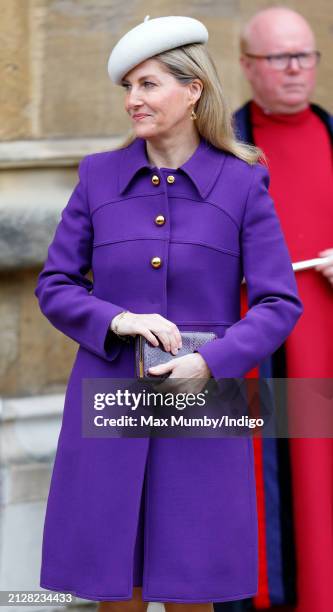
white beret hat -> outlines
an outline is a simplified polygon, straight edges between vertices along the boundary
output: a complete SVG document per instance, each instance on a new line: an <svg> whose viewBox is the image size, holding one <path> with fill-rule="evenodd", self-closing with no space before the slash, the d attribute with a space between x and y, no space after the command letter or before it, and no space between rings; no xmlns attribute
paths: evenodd
<svg viewBox="0 0 333 612"><path fill-rule="evenodd" d="M148 14L142 23L128 31L117 43L112 50L108 62L108 72L111 79L115 84L120 84L122 79L127 72L145 60L159 53L184 45L194 43L205 43L208 39L208 30L199 20L184 16L167 16L150 19Z"/></svg>

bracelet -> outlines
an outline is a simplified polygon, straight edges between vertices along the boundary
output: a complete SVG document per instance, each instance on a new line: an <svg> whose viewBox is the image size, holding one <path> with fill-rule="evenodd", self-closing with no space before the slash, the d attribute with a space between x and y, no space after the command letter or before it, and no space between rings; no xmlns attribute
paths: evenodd
<svg viewBox="0 0 333 612"><path fill-rule="evenodd" d="M129 310L125 310L120 313L120 314L116 316L116 320L114 324L114 331L110 325L111 331L112 331L122 340L128 343L130 342L132 337L128 335L122 335L118 334L118 323L121 318L125 315L125 313L129 312Z"/></svg>
<svg viewBox="0 0 333 612"><path fill-rule="evenodd" d="M118 326L119 320L123 317L125 313L130 312L127 310L125 310L116 316L116 319L114 325L114 330L113 330L118 336Z"/></svg>

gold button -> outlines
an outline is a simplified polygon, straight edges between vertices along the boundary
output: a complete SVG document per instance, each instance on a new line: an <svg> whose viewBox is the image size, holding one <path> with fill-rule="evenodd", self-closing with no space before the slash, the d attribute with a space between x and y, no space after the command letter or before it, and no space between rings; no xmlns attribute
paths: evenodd
<svg viewBox="0 0 333 612"><path fill-rule="evenodd" d="M173 175L169 175L167 178L167 182L171 184L173 184L175 181L175 177Z"/></svg>
<svg viewBox="0 0 333 612"><path fill-rule="evenodd" d="M161 266L162 262L161 258L159 257L153 257L151 260L151 265L155 268L159 268Z"/></svg>
<svg viewBox="0 0 333 612"><path fill-rule="evenodd" d="M158 215L157 217L156 215L155 221L156 225L163 225L165 222L165 217L162 215Z"/></svg>
<svg viewBox="0 0 333 612"><path fill-rule="evenodd" d="M156 185L158 185L160 182L160 180L158 176L157 175L153 175L151 179L153 184Z"/></svg>

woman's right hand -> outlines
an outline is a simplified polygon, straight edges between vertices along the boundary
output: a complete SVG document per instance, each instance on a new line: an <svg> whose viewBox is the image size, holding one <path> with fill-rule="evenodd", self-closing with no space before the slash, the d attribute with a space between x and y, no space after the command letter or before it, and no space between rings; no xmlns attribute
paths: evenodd
<svg viewBox="0 0 333 612"><path fill-rule="evenodd" d="M120 318L117 324L117 335L130 335L134 336L140 334L146 338L153 346L158 346L160 341L166 351L177 355L179 349L182 345L182 341L179 329L174 323L157 313L147 314L139 314L130 312L126 312ZM114 331L114 323L121 313L113 318L110 325L112 331Z"/></svg>

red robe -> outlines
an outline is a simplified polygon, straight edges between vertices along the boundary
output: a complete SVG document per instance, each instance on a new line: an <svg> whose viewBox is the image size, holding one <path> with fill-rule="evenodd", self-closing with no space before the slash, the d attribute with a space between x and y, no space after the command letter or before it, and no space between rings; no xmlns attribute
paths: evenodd
<svg viewBox="0 0 333 612"><path fill-rule="evenodd" d="M322 122L309 108L293 114L266 114L256 103L251 102L251 114L254 142L263 149L266 155L271 177L270 189L286 238L292 262L318 257L321 250L333 247L333 189L332 152L328 134ZM292 609L301 612L328 612L332 605L331 583L333 572L333 440L328 438L290 438L290 445L297 567L297 585L298 605ZM333 378L333 287L321 272L310 269L296 272L299 294L304 306L304 312L285 344L287 376L291 378ZM270 604L260 593L254 605L259 608ZM316 406L303 406L308 408L314 419L316 414ZM258 469L258 495L260 503L260 474Z"/></svg>

